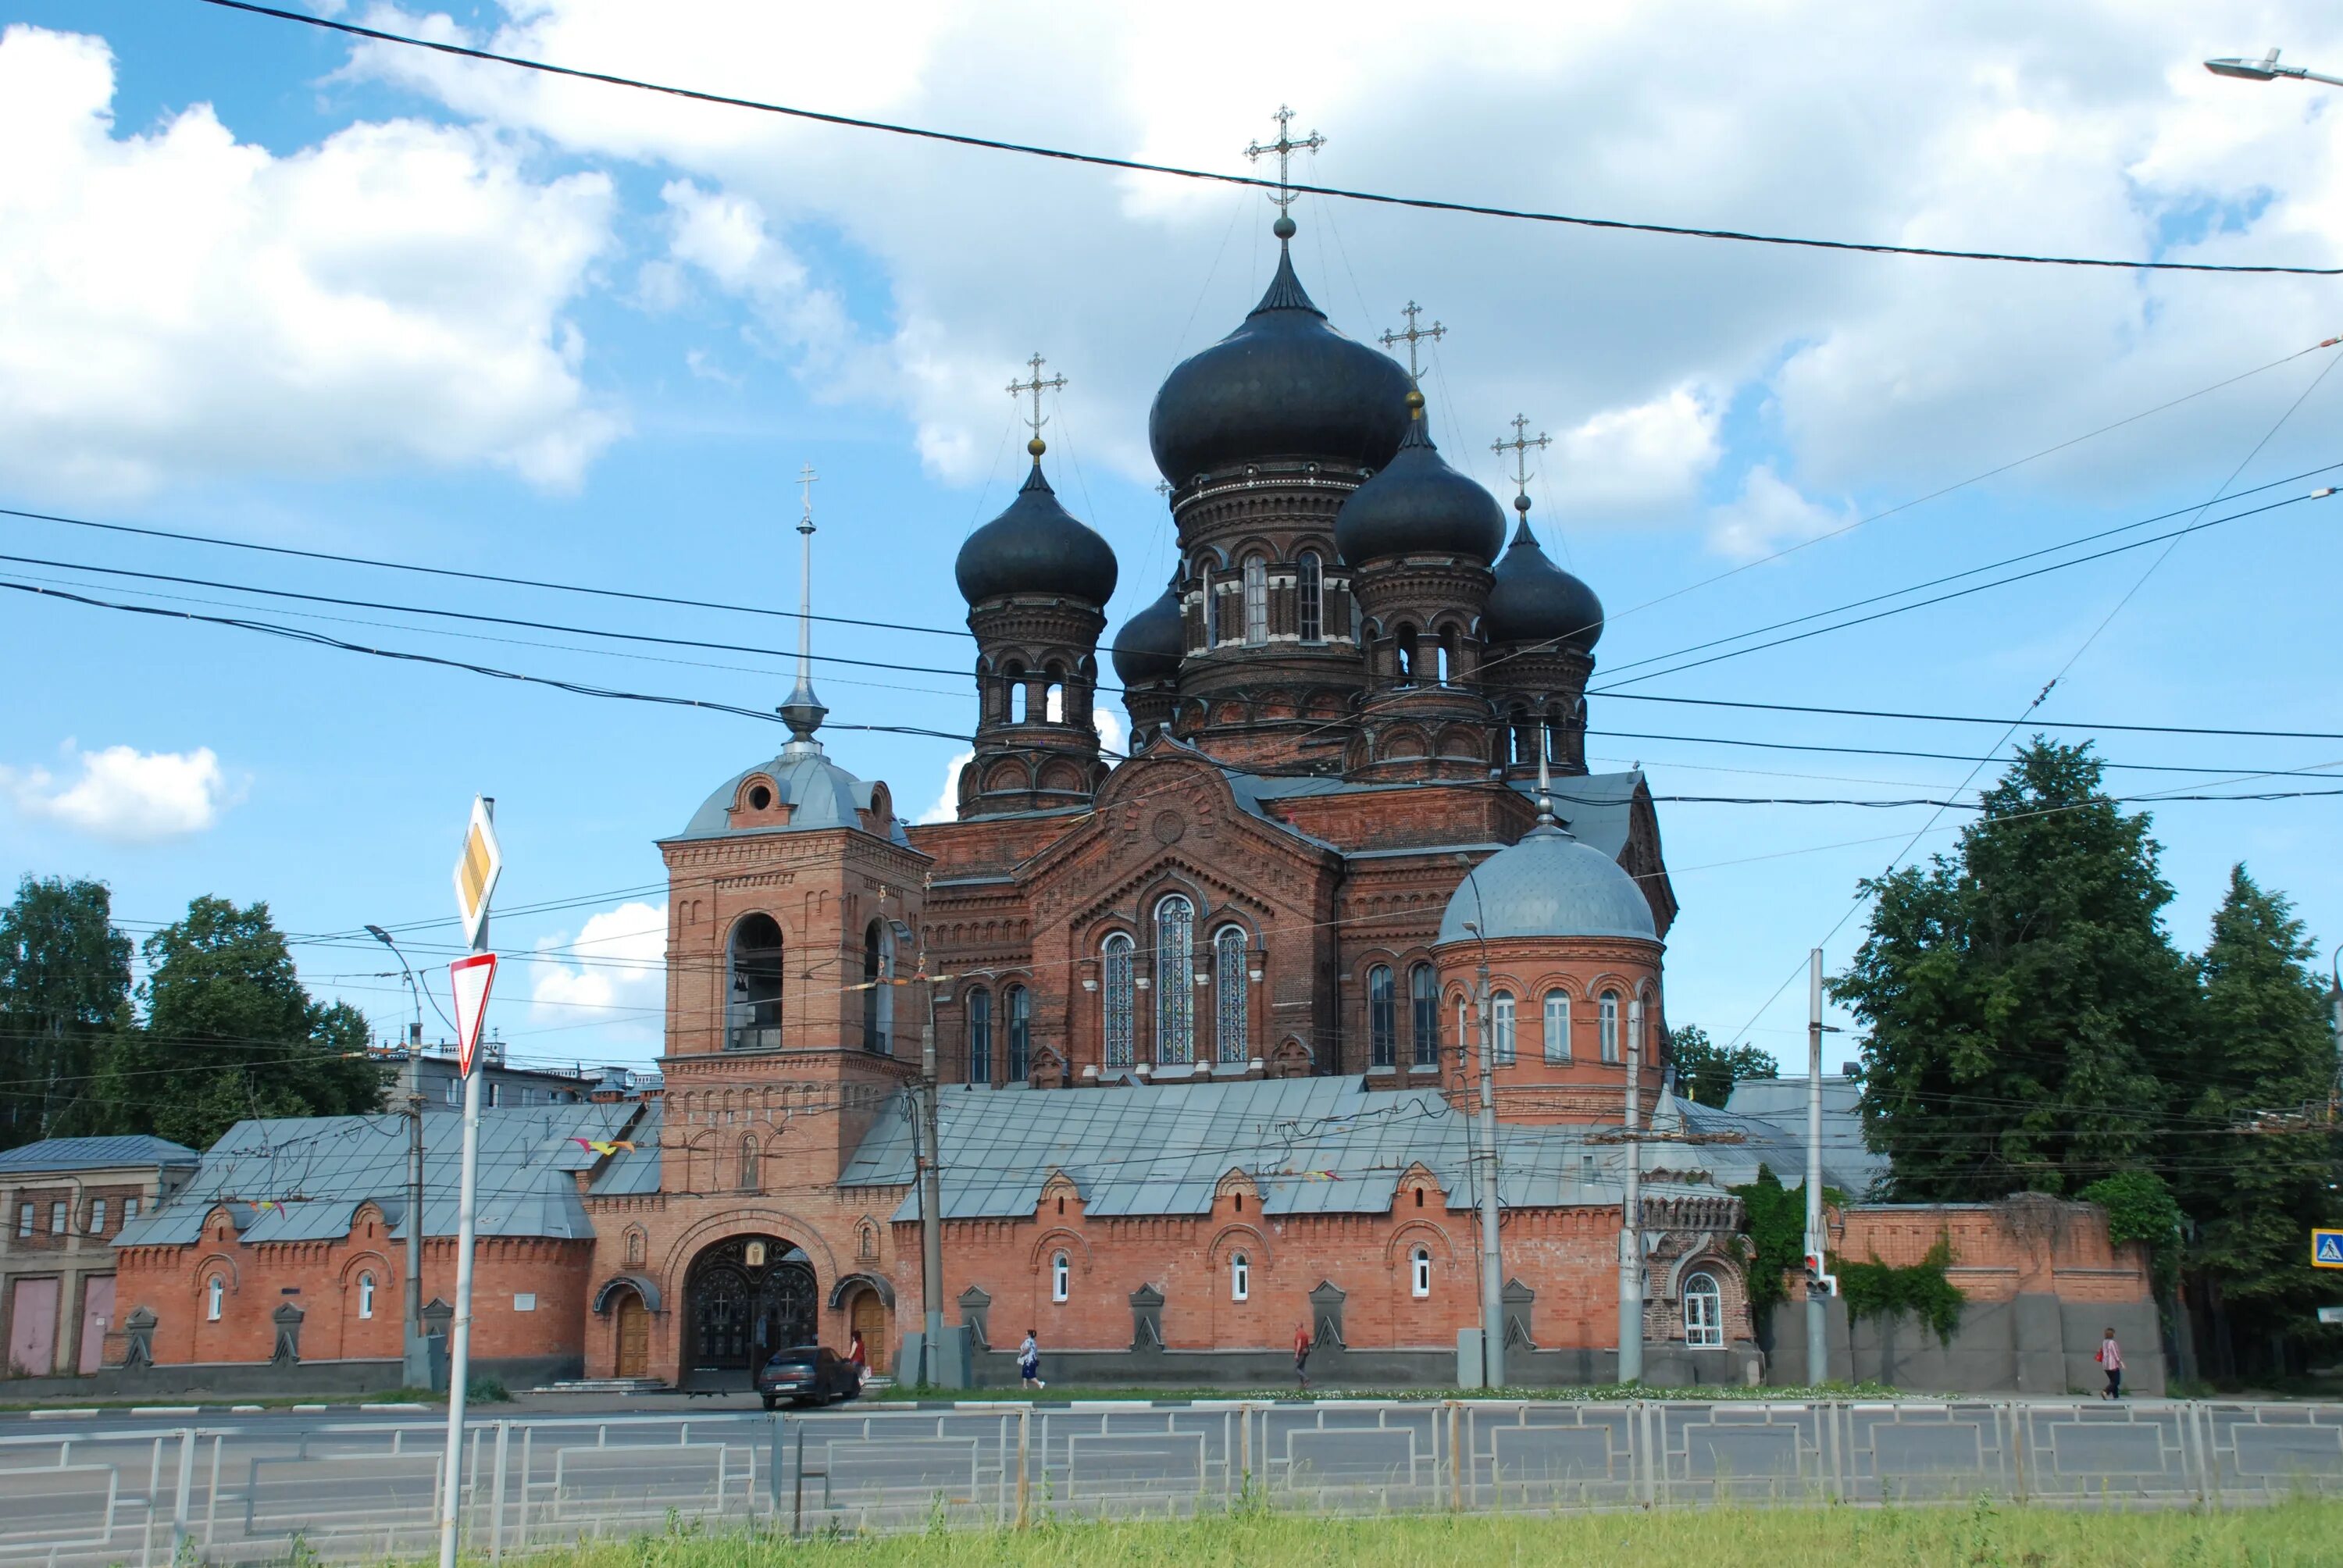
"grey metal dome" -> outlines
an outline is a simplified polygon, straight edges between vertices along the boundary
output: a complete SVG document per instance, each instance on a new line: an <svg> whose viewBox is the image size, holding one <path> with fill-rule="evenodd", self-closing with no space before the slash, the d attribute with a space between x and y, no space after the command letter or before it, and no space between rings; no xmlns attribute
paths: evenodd
<svg viewBox="0 0 2343 1568"><path fill-rule="evenodd" d="M1349 338L1332 327L1302 289L1282 242L1277 270L1262 300L1235 332L1176 366L1159 388L1149 417L1149 437L1156 467L1172 485L1185 486L1199 475L1265 457L1313 458L1374 469L1388 462L1406 432L1402 400L1409 387L1407 373L1388 356Z"/></svg>
<svg viewBox="0 0 2343 1568"><path fill-rule="evenodd" d="M1175 576L1161 595L1125 621L1114 637L1111 651L1112 664L1119 678L1127 688L1176 678L1184 652L1184 636Z"/></svg>
<svg viewBox="0 0 2343 1568"><path fill-rule="evenodd" d="M1430 553L1467 556L1485 565L1495 558L1504 541L1502 508L1487 490L1447 464L1429 438L1419 394L1410 388L1403 400L1411 417L1405 437L1389 462L1344 500L1336 518L1335 543L1343 561L1354 566L1404 554Z"/></svg>
<svg viewBox="0 0 2343 1568"><path fill-rule="evenodd" d="M716 838L738 833L810 830L860 826L859 813L872 807L874 787L829 759L817 743L792 743L790 749L770 762L742 770L709 796L677 838L680 839ZM758 775L772 779L778 799L792 808L787 824L735 828L729 818L745 781ZM902 837L898 823L893 836Z"/></svg>
<svg viewBox="0 0 2343 1568"><path fill-rule="evenodd" d="M1658 940L1651 906L1634 878L1608 856L1581 841L1545 818L1517 843L1487 859L1460 883L1446 907L1436 940L1443 944L1471 940L1465 922L1478 922L1484 939L1607 937Z"/></svg>
<svg viewBox="0 0 2343 1568"><path fill-rule="evenodd" d="M1522 512L1520 526L1506 553L1494 568L1494 584L1488 598L1484 624L1487 640L1492 643L1541 643L1590 653L1603 632L1604 612L1599 599L1587 583L1554 565L1542 550L1528 527L1525 497L1515 503Z"/></svg>
<svg viewBox="0 0 2343 1568"><path fill-rule="evenodd" d="M1117 560L1105 539L1065 510L1044 477L1036 450L1032 470L1015 498L1002 513L973 532L959 551L955 570L959 589L970 605L1011 593L1055 594L1102 608L1111 596L1118 578Z"/></svg>

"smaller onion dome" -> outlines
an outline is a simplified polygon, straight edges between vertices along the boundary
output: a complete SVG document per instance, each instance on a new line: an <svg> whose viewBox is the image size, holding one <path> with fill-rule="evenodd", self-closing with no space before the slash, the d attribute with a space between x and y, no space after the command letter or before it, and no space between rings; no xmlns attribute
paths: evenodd
<svg viewBox="0 0 2343 1568"><path fill-rule="evenodd" d="M963 544L954 568L960 591L970 605L1011 593L1055 594L1102 608L1111 596L1118 578L1117 558L1103 538L1063 509L1043 475L1040 461L1042 443L1037 438L1028 446L1034 457L1033 468L1015 498L1002 513L973 532Z"/></svg>
<svg viewBox="0 0 2343 1568"><path fill-rule="evenodd" d="M1436 940L1442 944L1471 939L1465 922L1476 922L1484 940L1597 937L1658 940L1651 906L1634 879L1615 861L1557 826L1550 811L1542 810L1537 825L1518 842L1483 861L1456 889L1446 907Z"/></svg>
<svg viewBox="0 0 2343 1568"><path fill-rule="evenodd" d="M1184 637L1176 576L1159 598L1129 618L1114 636L1111 651L1112 664L1119 678L1127 688L1176 678L1184 652Z"/></svg>
<svg viewBox="0 0 2343 1568"><path fill-rule="evenodd" d="M1585 582L1553 563L1537 543L1527 522L1528 498L1523 495L1514 502L1522 519L1510 547L1493 569L1494 583L1488 598L1484 626L1491 644L1542 644L1590 653L1604 630L1604 612L1598 598Z"/></svg>
<svg viewBox="0 0 2343 1568"><path fill-rule="evenodd" d="M1336 518L1336 546L1344 561L1355 567L1399 555L1426 553L1467 556L1485 565L1495 558L1504 541L1502 508L1483 487L1446 464L1427 435L1421 393L1411 389L1404 399L1411 415L1407 434L1391 461L1344 500Z"/></svg>

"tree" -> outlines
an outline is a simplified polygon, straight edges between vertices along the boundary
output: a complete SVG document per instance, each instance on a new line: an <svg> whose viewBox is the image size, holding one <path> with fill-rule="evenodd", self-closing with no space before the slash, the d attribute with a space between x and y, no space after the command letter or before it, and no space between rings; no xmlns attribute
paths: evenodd
<svg viewBox="0 0 2343 1568"><path fill-rule="evenodd" d="M25 877L0 918L0 1148L13 1147L55 1133L84 1088L100 1040L129 1020L131 942L110 923L110 892L102 882Z"/></svg>
<svg viewBox="0 0 2343 1568"><path fill-rule="evenodd" d="M1904 1201L1988 1201L2019 1189L2065 1193L2153 1159L2167 1104L2164 1084L2196 1037L2194 975L2161 924L2173 890L2161 879L2147 816L2123 814L2101 789L2101 765L2087 744L2068 747L2036 738L1982 799L1979 819L1964 831L1956 855L1864 882L1874 901L1866 940L1831 992L1865 1023L1863 1109L1872 1143L1893 1160L1892 1194Z"/></svg>
<svg viewBox="0 0 2343 1568"><path fill-rule="evenodd" d="M1704 1030L1696 1025L1684 1025L1669 1030L1669 1045L1679 1090L1695 1103L1720 1108L1725 1104L1736 1081L1775 1076L1778 1067L1771 1054L1753 1046L1744 1045L1727 1049L1715 1046Z"/></svg>
<svg viewBox="0 0 2343 1568"><path fill-rule="evenodd" d="M2203 996L2190 1070L2179 1085L2190 1103L2169 1148L2178 1197L2197 1228L2187 1262L2197 1297L2208 1310L2216 1372L2297 1370L2301 1342L2316 1332L2314 1309L2333 1292L2308 1261L2307 1228L2338 1215L2335 1196L2328 1189L2331 1132L2304 1109L2323 1108L2335 1071L2335 1049L2323 989L2310 967L2316 952L2286 897L2261 890L2241 865L2236 867L2198 965Z"/></svg>
<svg viewBox="0 0 2343 1568"><path fill-rule="evenodd" d="M366 1054L366 1020L347 1004L318 1005L300 984L283 936L273 928L265 902L240 908L217 898L198 897L184 920L151 934L141 948L148 973L138 992L146 1015L141 1028L117 1035L101 1064L96 1085L96 1131L150 1132L199 1148L207 1147L237 1121L247 1118L364 1113L379 1110L388 1070Z"/></svg>

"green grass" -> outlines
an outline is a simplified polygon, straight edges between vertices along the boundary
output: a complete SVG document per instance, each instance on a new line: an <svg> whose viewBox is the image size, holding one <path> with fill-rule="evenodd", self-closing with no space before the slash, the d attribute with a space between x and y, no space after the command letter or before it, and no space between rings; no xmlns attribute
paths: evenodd
<svg viewBox="0 0 2343 1568"><path fill-rule="evenodd" d="M1841 1563L1920 1568L2292 1568L2343 1563L2343 1503L2306 1501L2231 1512L2083 1513L2030 1509L1985 1503L1936 1509L1731 1509L1557 1517L1410 1516L1344 1519L1251 1513L1189 1522L1049 1525L1024 1533L946 1533L801 1543L685 1533L583 1544L531 1559L532 1568L782 1568L801 1562L834 1568L1274 1568L1336 1563L1399 1568L1596 1563L1604 1568L1816 1568Z"/></svg>

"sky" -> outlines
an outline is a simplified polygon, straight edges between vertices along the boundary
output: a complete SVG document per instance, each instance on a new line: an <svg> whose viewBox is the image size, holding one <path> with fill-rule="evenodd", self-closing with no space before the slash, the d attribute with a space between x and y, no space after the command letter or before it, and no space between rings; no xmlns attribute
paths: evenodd
<svg viewBox="0 0 2343 1568"><path fill-rule="evenodd" d="M940 630L819 626L817 668L831 756L923 813L946 798L959 745L848 725L965 731L974 707L950 554L1014 492L1024 433L1005 387L1036 351L1068 379L1046 430L1058 493L1118 551L1116 625L1161 590L1173 539L1144 443L1148 400L1169 369L1239 323L1275 262L1262 192L913 140L459 60L180 0L0 0L0 507L78 520L0 519L0 583L248 621L600 688L769 710L789 688L802 467L814 467L816 611ZM2030 733L2096 739L2123 797L2343 790L2343 740L2145 733L2116 725L2329 732L2336 724L2338 500L2307 499L2341 472L2343 279L2003 265L1764 246L1365 205L1304 196L1296 266L1335 326L1357 338L1436 319L1423 387L1449 460L1509 497L1494 441L1517 413L1552 437L1528 486L1541 540L1604 598L1589 754L1648 773L1681 913L1667 944L1668 1017L1802 1060L1805 952L1842 968L1863 936L1858 881L1953 846L1963 809L1769 802L1969 799ZM315 14L713 93L1214 171L1240 172L1282 103L1326 140L1296 171L1326 185L1663 224L1970 250L2312 266L2343 266L2343 98L2316 85L2217 79L2202 58L2262 53L2343 73L2343 19L2310 4L1500 5L807 6L766 0L514 0L442 10L317 0ZM655 840L782 739L775 723L688 706L629 702L15 590L0 592L0 873L102 879L126 930L144 936L203 894L267 902L312 987L397 1030L410 1002L367 922L392 928L438 992L457 937L448 877L472 794L493 795L507 862L493 936L510 964L489 1017L518 1060L644 1062L658 1052L664 899ZM2342 797L2150 801L2178 941L2198 948L2233 863L2292 897L2315 935L2343 935ZM1800 640L1722 639L2114 529L2107 538L1917 594L1924 598L2203 523L2197 531ZM110 532L96 523L699 600L733 608L652 605ZM1962 715L1975 725L1763 710L1654 698Z"/></svg>

